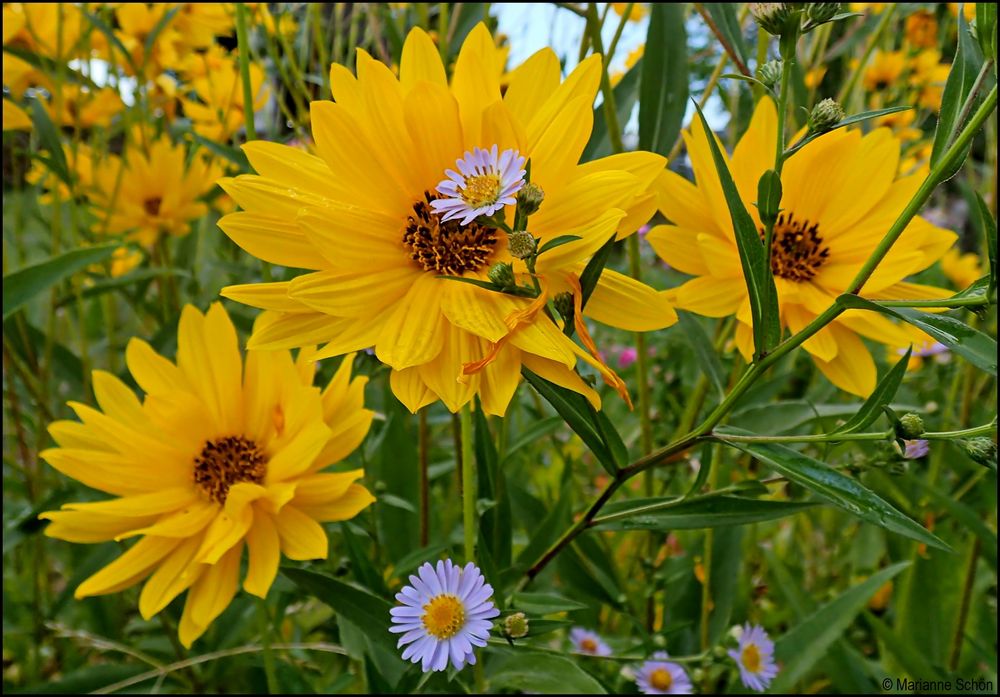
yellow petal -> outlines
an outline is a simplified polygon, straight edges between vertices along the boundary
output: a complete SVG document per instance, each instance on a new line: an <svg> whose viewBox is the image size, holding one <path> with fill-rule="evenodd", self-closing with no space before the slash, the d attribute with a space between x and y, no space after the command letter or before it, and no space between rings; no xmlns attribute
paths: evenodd
<svg viewBox="0 0 1000 697"><path fill-rule="evenodd" d="M455 64L451 85L452 90L458 102L462 122L466 148L471 150L472 146L481 146L480 139L481 113L486 107L501 98L499 76L491 67L488 60L494 49L494 41L485 25L481 21L470 31L461 48Z"/></svg>
<svg viewBox="0 0 1000 697"><path fill-rule="evenodd" d="M140 535L151 535L168 538L184 538L192 536L200 532L213 521L220 511L219 505L213 502L200 500L176 512L162 516L156 523L146 528L132 531L125 535L119 536L122 538Z"/></svg>
<svg viewBox="0 0 1000 697"><path fill-rule="evenodd" d="M330 197L332 174L325 161L298 148L262 140L254 140L240 146L256 172L269 179L302 189L318 197L325 198Z"/></svg>
<svg viewBox="0 0 1000 697"><path fill-rule="evenodd" d="M665 294L629 277L612 270L604 270L584 309L587 316L605 324L630 331L647 331L664 328L677 322L677 315Z"/></svg>
<svg viewBox="0 0 1000 697"><path fill-rule="evenodd" d="M291 313L283 314L273 322L254 332L247 344L248 349L269 351L273 350L295 348L323 343L335 339L343 327L354 323L351 318L332 317L318 312L309 313ZM223 295L229 290L223 288Z"/></svg>
<svg viewBox="0 0 1000 697"><path fill-rule="evenodd" d="M824 328L805 341L802 346L808 352L819 359L825 361L832 361L836 356L838 347L834 336ZM783 316L793 334L800 331L817 316L799 305L785 305L783 309Z"/></svg>
<svg viewBox="0 0 1000 697"><path fill-rule="evenodd" d="M503 416L516 390L521 378L520 368L521 360L521 351L512 345L507 345L500 350L495 359L480 372L480 397L483 410L486 414L492 415ZM481 353L485 354L489 349L483 342L481 346Z"/></svg>
<svg viewBox="0 0 1000 697"><path fill-rule="evenodd" d="M200 565L192 562L201 540L198 536L183 541L162 561L157 569L146 582L140 595L139 602L140 613L144 619L148 620L169 604L175 597L189 588L197 579L200 574Z"/></svg>
<svg viewBox="0 0 1000 697"><path fill-rule="evenodd" d="M253 256L273 264L284 266L314 270L325 268L329 264L317 251L313 245L296 225L294 217L284 218L259 213L235 212L227 215L219 220L218 225L239 247Z"/></svg>
<svg viewBox="0 0 1000 697"><path fill-rule="evenodd" d="M421 82L425 82L447 87L447 79L438 49L425 31L418 27L411 29L404 43L400 63L400 81L405 91L409 92Z"/></svg>
<svg viewBox="0 0 1000 697"><path fill-rule="evenodd" d="M339 273L356 273L367 270L373 272L390 268L400 268L404 274L407 270L416 268L407 251L401 244L405 222L400 217L347 205L336 205L322 211L305 210L296 221L311 246L324 258L326 267Z"/></svg>
<svg viewBox="0 0 1000 697"><path fill-rule="evenodd" d="M722 317L734 314L740 304L747 296L747 290L742 278L736 278L724 279L712 277L700 277L691 280L676 289L676 303L678 308L690 311L710 317Z"/></svg>
<svg viewBox="0 0 1000 697"><path fill-rule="evenodd" d="M325 522L334 522L348 520L354 517L376 500L365 487L358 484L351 484L343 495L337 499L326 503L301 508L309 518Z"/></svg>
<svg viewBox="0 0 1000 697"><path fill-rule="evenodd" d="M446 283L429 274L422 274L417 277L406 295L397 302L380 333L376 345L376 354L380 360L398 370L428 362L440 352L444 336L442 328L443 319L440 312L441 296L440 283Z"/></svg>
<svg viewBox="0 0 1000 697"><path fill-rule="evenodd" d="M674 172L663 170L659 175L652 186L657 196L659 209L668 220L675 225L702 232L715 229L717 224L701 190L692 183Z"/></svg>
<svg viewBox="0 0 1000 697"><path fill-rule="evenodd" d="M374 269L358 273L317 272L299 276L292 280L289 287L290 297L308 306L313 310L338 317L350 317L371 316L389 305L399 302L418 279L427 275L413 267Z"/></svg>
<svg viewBox="0 0 1000 697"><path fill-rule="evenodd" d="M390 386L395 396L411 413L415 413L421 408L437 401L436 395L428 389L421 376L417 367L400 370L393 370L390 374Z"/></svg>
<svg viewBox="0 0 1000 697"><path fill-rule="evenodd" d="M141 389L148 394L163 394L178 390L190 390L190 386L185 376L175 364L159 355L144 340L137 338L131 338L126 349L126 361L130 372Z"/></svg>
<svg viewBox="0 0 1000 697"><path fill-rule="evenodd" d="M257 283L229 286L224 289L222 295L228 299L260 309L282 312L311 312L308 306L289 297L288 293L290 282Z"/></svg>
<svg viewBox="0 0 1000 697"><path fill-rule="evenodd" d="M210 565L201 575L188 594L179 630L181 643L188 648L227 607L238 589L238 578L242 548L241 544L229 551L217 564Z"/></svg>
<svg viewBox="0 0 1000 697"><path fill-rule="evenodd" d="M701 248L698 242L699 232L690 228L671 225L660 225L651 229L646 235L646 239L659 256L663 260L672 267L684 273L701 276L710 274L709 268L702 255Z"/></svg>
<svg viewBox="0 0 1000 697"><path fill-rule="evenodd" d="M471 400L478 390L479 382L479 375L464 376L459 380L464 365L480 359L480 343L477 337L461 329L445 323L444 335L442 349L434 359L419 366L420 374L425 383L441 400L450 411L455 413Z"/></svg>
<svg viewBox="0 0 1000 697"><path fill-rule="evenodd" d="M457 101L445 85L424 82L414 86L406 96L404 104L405 122L416 152L420 175L431 189L444 178L446 169L455 167L456 160L463 156L464 148L462 125Z"/></svg>
<svg viewBox="0 0 1000 697"><path fill-rule="evenodd" d="M599 394L591 387L574 371L559 363L525 353L522 357L523 364L527 369L543 378L560 386L583 395L596 409L600 409L601 401Z"/></svg>
<svg viewBox="0 0 1000 697"><path fill-rule="evenodd" d="M264 598L276 577L280 561L280 544L277 530L271 516L260 512L255 512L253 524L247 533L248 560L247 571L243 586L244 590L253 595Z"/></svg>
<svg viewBox="0 0 1000 697"><path fill-rule="evenodd" d="M325 533L319 523L294 506L288 505L283 508L276 518L277 531L280 537L281 549L285 556L293 560L326 559L328 554L328 541Z"/></svg>
<svg viewBox="0 0 1000 697"><path fill-rule="evenodd" d="M330 429L321 421L314 421L298 433L288 442L282 445L281 449L270 458L267 469L267 484L287 481L305 472L314 461L330 438Z"/></svg>
<svg viewBox="0 0 1000 697"><path fill-rule="evenodd" d="M527 125L557 89L560 83L560 68L559 59L551 48L543 48L535 53L510 73L508 86L503 98L504 104L517 121Z"/></svg>
<svg viewBox="0 0 1000 697"><path fill-rule="evenodd" d="M446 281L441 284L441 310L452 324L495 343L510 330L504 322L504 316L499 303L494 301L495 292L464 283Z"/></svg>
<svg viewBox="0 0 1000 697"><path fill-rule="evenodd" d="M135 528L153 522L155 515L145 516L97 515L86 512L63 510L46 512L39 515L39 519L46 519L51 522L44 529L45 536L77 543L93 543L114 540L124 533Z"/></svg>
<svg viewBox="0 0 1000 697"><path fill-rule="evenodd" d="M77 588L74 595L78 599L115 592L130 587L145 578L155 566L179 544L179 540L153 537L144 537L118 558L82 582Z"/></svg>
<svg viewBox="0 0 1000 697"><path fill-rule="evenodd" d="M833 336L838 348L836 357L831 362L813 358L817 365L827 378L836 386L848 392L863 397L871 394L876 384L877 372L873 359L862 341L851 331L836 322L826 327Z"/></svg>

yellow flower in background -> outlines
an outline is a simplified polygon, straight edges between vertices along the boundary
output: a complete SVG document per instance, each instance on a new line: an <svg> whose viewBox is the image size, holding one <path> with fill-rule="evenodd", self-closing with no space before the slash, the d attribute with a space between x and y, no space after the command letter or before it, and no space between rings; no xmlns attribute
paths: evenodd
<svg viewBox="0 0 1000 697"><path fill-rule="evenodd" d="M98 409L70 402L80 421L57 421L48 428L58 445L40 455L60 473L116 498L96 502L68 504L39 516L52 522L44 529L47 536L80 543L141 538L117 559L82 582L74 592L77 598L114 593L144 581L138 610L148 620L183 592L188 591L179 628L180 642L189 647L227 607L237 591L245 546L247 558L243 589L264 598L276 575L281 555L298 560L327 558L328 540L321 523L351 519L375 499L358 483L362 470L329 473L322 470L346 458L365 439L373 414L362 405L366 378L351 378L352 358L345 359L326 389L313 388L313 365L306 350L294 362L288 352L253 352L243 365L235 328L218 302L204 315L192 306L185 307L180 322L176 363L157 354L144 340L132 339L125 354L130 372L146 396L141 402L124 382L103 370L92 373Z"/></svg>
<svg viewBox="0 0 1000 697"><path fill-rule="evenodd" d="M917 91L917 99L919 106L936 111L940 109L944 86L951 68L949 64L940 62L941 54L936 50L928 49L920 52L911 59L909 82Z"/></svg>
<svg viewBox="0 0 1000 697"><path fill-rule="evenodd" d="M192 81L191 86L198 100L182 97L180 101L185 114L191 119L195 131L206 138L219 141L226 141L245 124L245 106L241 77L235 58L228 58L217 69L206 63L206 73ZM270 92L263 69L254 63L249 68L253 98L252 108L255 113L265 106L270 96ZM188 65L199 62L199 58L194 58Z"/></svg>
<svg viewBox="0 0 1000 697"><path fill-rule="evenodd" d="M139 250L127 247L119 247L112 253L111 263L109 273L112 278L118 278L125 275L142 263L143 255Z"/></svg>
<svg viewBox="0 0 1000 697"><path fill-rule="evenodd" d="M849 3L850 12L860 12L864 13L869 12L873 14L881 14L887 6L887 3Z"/></svg>
<svg viewBox="0 0 1000 697"><path fill-rule="evenodd" d="M67 83L62 85L58 99L55 94L46 105L46 110L54 124L72 128L85 129L97 126L109 126L113 118L123 111L125 107L118 92L110 88L91 90L85 89L77 85Z"/></svg>
<svg viewBox="0 0 1000 697"><path fill-rule="evenodd" d="M947 3L950 13L953 17L957 17L961 8L962 13L966 22L970 22L976 18L976 3L964 2L966 3Z"/></svg>
<svg viewBox="0 0 1000 697"><path fill-rule="evenodd" d="M45 191L38 198L39 202L48 205L52 204L53 192L58 193L59 198L64 201L70 198L82 199L91 195L95 181L95 171L102 161L109 164L118 162L117 156L109 155L105 159L84 143L63 143L64 158L72 177L72 186L67 185L63 180L56 176L45 162L40 159L33 160L25 180Z"/></svg>
<svg viewBox="0 0 1000 697"><path fill-rule="evenodd" d="M777 288L781 323L794 333L804 327L843 293L923 180L919 175L897 178L900 144L887 128L879 128L864 136L856 129L838 129L813 141L787 160L782 171L782 212L774 229L770 263ZM734 341L748 361L753 352L750 304L731 222L705 133L696 120L692 132L683 134L695 173L696 185L667 170L660 177L660 210L672 224L655 227L646 237L656 251L671 267L697 277L675 289L677 306L710 317L736 316L738 323ZM803 344L819 368L837 386L856 395L869 395L877 382L875 363L859 335L896 347L923 340L923 335L871 312L848 311ZM930 267L954 243L955 235L917 216L864 286L863 296L884 299L949 297L952 291L907 282L903 279ZM731 172L747 209L763 235L755 205L758 179L774 160L776 113L772 100L765 98L759 102L749 127L729 159Z"/></svg>
<svg viewBox="0 0 1000 697"><path fill-rule="evenodd" d="M890 128L899 140L904 142L908 141L919 140L924 134L922 130L912 127L916 117L916 111L911 108L905 111L895 112L875 119L873 124L877 127L885 127Z"/></svg>
<svg viewBox="0 0 1000 697"><path fill-rule="evenodd" d="M937 46L938 36L938 24L933 12L926 10L917 10L906 17L905 24L906 41L914 48L932 48Z"/></svg>
<svg viewBox="0 0 1000 697"><path fill-rule="evenodd" d="M31 117L19 106L15 103L7 99L4 99L2 117L3 121L2 128L4 131L11 130L30 130L32 127Z"/></svg>
<svg viewBox="0 0 1000 697"><path fill-rule="evenodd" d="M8 88L13 98L20 98L28 87L41 83L44 79L43 75L27 62L12 54L5 53L3 57L2 71L3 75L3 85Z"/></svg>
<svg viewBox="0 0 1000 697"><path fill-rule="evenodd" d="M628 71L632 69L636 64L644 55L645 44L641 44L630 52L626 58L624 70L613 73L610 77L611 82L613 86L616 86Z"/></svg>
<svg viewBox="0 0 1000 697"><path fill-rule="evenodd" d="M805 84L808 89L816 89L822 81L827 71L827 68L823 66L818 66L807 71L804 80Z"/></svg>
<svg viewBox="0 0 1000 697"><path fill-rule="evenodd" d="M318 158L293 147L254 141L243 147L257 174L219 182L244 210L223 218L219 225L241 248L271 263L312 271L285 282L224 288L222 295L255 307L279 311L282 318L252 336L249 347L278 348L325 342L317 359L373 346L379 359L392 367L391 384L395 395L412 411L439 399L454 412L478 394L487 413L503 414L517 386L522 365L599 403L597 395L573 370L578 358L594 365L618 390L623 387L603 364L566 337L541 309L546 299L561 291L572 291L587 260L613 233L630 234L655 212L655 196L647 190L664 165L664 158L650 153L628 153L577 166L591 132L593 105L600 79L600 57L587 58L563 82L556 53L543 48L511 73L509 89L501 97L494 39L482 23L473 30L461 48L450 86L436 47L425 32L415 28L405 41L398 80L388 67L359 50L356 77L341 65L330 66L335 102L312 103L312 133ZM491 171L480 177L455 173L478 147L509 165L518 157L530 160L531 182L544 190L544 200L529 221L531 234L545 241L566 234L582 238L541 255L536 269L544 292L539 299L519 297L439 278L443 275L485 280L496 262L511 263L520 283L532 284L523 261L511 255L504 230L470 219L445 219L442 185L458 177L470 197L513 222L513 207L500 191L501 176ZM632 330L658 329L675 321L665 294L608 270L586 306L586 314L598 321Z"/></svg>
<svg viewBox="0 0 1000 697"><path fill-rule="evenodd" d="M988 273L976 252L963 253L957 248L951 248L943 255L940 261L942 271L957 289L962 290L968 287Z"/></svg>
<svg viewBox="0 0 1000 697"><path fill-rule="evenodd" d="M922 143L917 144L906 151L905 155L901 161L899 170L900 174L911 174L928 165L933 148L933 142L926 141Z"/></svg>
<svg viewBox="0 0 1000 697"><path fill-rule="evenodd" d="M903 73L906 67L906 58L902 51L887 51L876 50L863 75L864 88L870 92L881 92L894 85Z"/></svg>
<svg viewBox="0 0 1000 697"><path fill-rule="evenodd" d="M645 18L649 13L649 8L643 3L634 3L627 20L637 22ZM611 3L611 7L618 16L624 16L629 4L630 3Z"/></svg>
<svg viewBox="0 0 1000 697"><path fill-rule="evenodd" d="M114 11L120 28L116 33L122 44L128 52L136 69L143 72L146 76L157 75L166 70L174 68L187 53L197 45L199 33L183 34L177 30L176 23L177 15L165 26L161 28L153 41L149 55L145 54L147 40L170 10L171 6L164 3L120 3ZM116 55L108 57L125 68L130 67L117 52L109 47Z"/></svg>
<svg viewBox="0 0 1000 697"><path fill-rule="evenodd" d="M125 160L112 156L95 167L95 185L91 193L91 201L102 219L95 227L113 235L126 234L128 238L147 246L154 244L161 235L183 236L190 231L190 221L208 213L207 205L198 199L213 189L214 182L221 174L221 168L198 157L189 158L183 145L175 145L165 136L148 144L148 151L143 153L142 140L135 136L131 147L126 150Z"/></svg>
<svg viewBox="0 0 1000 697"><path fill-rule="evenodd" d="M91 49L87 44L92 24L82 15L80 7L71 3L8 3L3 5L3 44L23 48L60 62L85 55ZM5 54L4 63L10 58Z"/></svg>

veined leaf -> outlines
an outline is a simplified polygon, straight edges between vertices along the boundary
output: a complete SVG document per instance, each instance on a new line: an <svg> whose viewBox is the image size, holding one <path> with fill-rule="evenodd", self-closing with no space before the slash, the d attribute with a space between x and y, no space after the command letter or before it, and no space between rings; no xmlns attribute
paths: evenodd
<svg viewBox="0 0 1000 697"><path fill-rule="evenodd" d="M713 349L712 343L701 324L696 318L684 311L678 311L677 314L680 327L688 337L689 343L702 370L721 396L725 396L725 379L723 370L718 356Z"/></svg>
<svg viewBox="0 0 1000 697"><path fill-rule="evenodd" d="M881 378L872 394L868 397L856 414L844 424L833 432L834 434L859 432L875 421L882 412L882 408L890 403L901 383L906 371L912 352L912 345L907 350L900 360Z"/></svg>
<svg viewBox="0 0 1000 697"><path fill-rule="evenodd" d="M580 276L581 292L581 307L585 307L598 282L617 239L617 235L612 235L608 240L589 260Z"/></svg>
<svg viewBox="0 0 1000 697"><path fill-rule="evenodd" d="M485 664L490 691L494 692L499 690L530 691L542 694L607 694L600 683L574 661L566 657L534 651L526 647L519 647L516 651L512 649L493 649L491 659Z"/></svg>
<svg viewBox="0 0 1000 697"><path fill-rule="evenodd" d="M519 610L529 615L543 615L585 609L586 605L553 593L520 592L514 594L511 605L512 609Z"/></svg>
<svg viewBox="0 0 1000 697"><path fill-rule="evenodd" d="M742 201L722 152L700 108L695 105L710 147L730 214L744 275L748 290L751 308L755 349L755 356L759 358L780 341L781 333L776 286L768 264L767 253L763 246L757 229Z"/></svg>
<svg viewBox="0 0 1000 697"><path fill-rule="evenodd" d="M784 159L788 158L807 144L819 137L834 130L889 114L910 110L913 107L905 106L897 106L863 112L846 117L831 128L830 130L823 133L815 133L805 137L791 146L784 154Z"/></svg>
<svg viewBox="0 0 1000 697"><path fill-rule="evenodd" d="M651 8L640 82L639 117L639 148L667 156L679 134L686 110L688 93L688 70L686 50L687 45L683 5L675 3L654 3Z"/></svg>
<svg viewBox="0 0 1000 697"><path fill-rule="evenodd" d="M777 443L722 441L757 458L790 480L812 491L821 497L866 521L886 529L938 548L951 551L948 545L896 509L860 482L804 454Z"/></svg>
<svg viewBox="0 0 1000 697"><path fill-rule="evenodd" d="M73 186L73 179L68 166L59 133L52 121L42 102L38 99L33 99L31 106L31 116L34 129L39 139L42 148L48 152L48 158L38 157L44 161L49 169L64 183L68 186Z"/></svg>
<svg viewBox="0 0 1000 697"><path fill-rule="evenodd" d="M997 248L998 242L997 223L982 195L977 192L976 196L978 205L979 215L986 238L990 271L989 276L987 298L994 298L997 285Z"/></svg>
<svg viewBox="0 0 1000 697"><path fill-rule="evenodd" d="M92 264L104 261L110 257L118 246L117 242L107 244L75 249L34 265L23 268L3 276L3 318L5 319L33 298L68 277Z"/></svg>
<svg viewBox="0 0 1000 697"><path fill-rule="evenodd" d="M763 500L732 496L707 495L691 497L685 500L637 499L606 506L602 515L593 522L604 530L655 530L666 531L684 529L699 529L742 525L782 518L816 506L817 502L798 502Z"/></svg>
<svg viewBox="0 0 1000 697"><path fill-rule="evenodd" d="M837 301L842 307L869 310L883 313L912 324L947 346L954 352L964 357L979 368L995 376L997 372L997 345L995 340L958 320L946 315L922 312L908 308L891 308L855 295L845 294L838 297Z"/></svg>
<svg viewBox="0 0 1000 697"><path fill-rule="evenodd" d="M736 3L705 3L701 5L712 19L721 36L727 42L745 67L748 62L748 54L738 16L740 4Z"/></svg>
<svg viewBox="0 0 1000 697"><path fill-rule="evenodd" d="M792 691L793 686L805 675L816 662L826 655L828 648L847 628L875 592L909 565L909 562L902 562L881 570L817 610L779 639L775 645L775 657L783 666L769 689L775 693L786 693Z"/></svg>
<svg viewBox="0 0 1000 697"><path fill-rule="evenodd" d="M938 164L961 127L959 121L963 107L970 95L981 66L977 48L970 35L968 25L960 12L958 18L958 47L942 95L941 105L931 153L930 164L932 168ZM956 159L952 170L945 174L946 178L952 176L965 161L965 156Z"/></svg>

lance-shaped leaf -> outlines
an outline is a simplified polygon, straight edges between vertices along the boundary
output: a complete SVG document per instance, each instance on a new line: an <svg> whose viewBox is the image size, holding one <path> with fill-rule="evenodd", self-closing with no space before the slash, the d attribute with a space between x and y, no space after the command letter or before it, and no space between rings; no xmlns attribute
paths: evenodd
<svg viewBox="0 0 1000 697"><path fill-rule="evenodd" d="M686 109L688 86L687 46L683 3L655 3L651 7L649 25L642 63L639 97L639 141L641 149L668 155L679 135Z"/></svg>
<svg viewBox="0 0 1000 697"><path fill-rule="evenodd" d="M92 264L99 263L111 257L118 244L113 243L72 250L34 265L17 270L3 277L3 318L5 319L30 300L59 282Z"/></svg>
<svg viewBox="0 0 1000 697"><path fill-rule="evenodd" d="M972 114L972 109L963 109L968 99L973 98L973 90L981 65L978 48L972 39L963 15L959 12L958 21L958 47L942 95L941 105L931 153L930 164L932 168L938 164L962 126L961 121L963 114ZM954 174L965 161L965 156L955 159L953 167L945 174L946 178Z"/></svg>
<svg viewBox="0 0 1000 697"><path fill-rule="evenodd" d="M861 431L876 420L882 412L884 406L890 403L901 383L912 353L912 347L910 347L896 364L881 378L872 394L868 397L857 413L844 424L835 430L835 434L847 434Z"/></svg>

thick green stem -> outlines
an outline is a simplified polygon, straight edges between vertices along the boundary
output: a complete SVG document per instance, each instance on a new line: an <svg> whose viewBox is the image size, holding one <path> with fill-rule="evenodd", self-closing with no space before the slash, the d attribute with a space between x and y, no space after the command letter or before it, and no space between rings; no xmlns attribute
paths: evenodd
<svg viewBox="0 0 1000 697"><path fill-rule="evenodd" d="M239 53L239 64L242 83L243 97L243 106L245 125L248 140L256 140L256 135L254 121L254 103L252 85L249 69L250 53L247 31L246 8L244 3L236 3L236 24Z"/></svg>
<svg viewBox="0 0 1000 697"><path fill-rule="evenodd" d="M791 58L783 59L777 110L777 129L776 150L774 162L774 170L780 179L784 158L785 136L785 125L789 85L793 54ZM769 269L771 260L773 236L775 221L771 220L765 225L765 236L764 243Z"/></svg>
<svg viewBox="0 0 1000 697"><path fill-rule="evenodd" d="M466 562L475 561L475 542L476 538L475 521L476 490L475 485L475 460L474 456L471 407L467 405L462 408L460 415L462 485L463 513L464 550Z"/></svg>
<svg viewBox="0 0 1000 697"><path fill-rule="evenodd" d="M420 409L418 416L418 447L420 503L419 513L420 517L420 527L419 538L421 547L427 546L429 542L429 479L428 475L429 445L427 417L426 409Z"/></svg>

